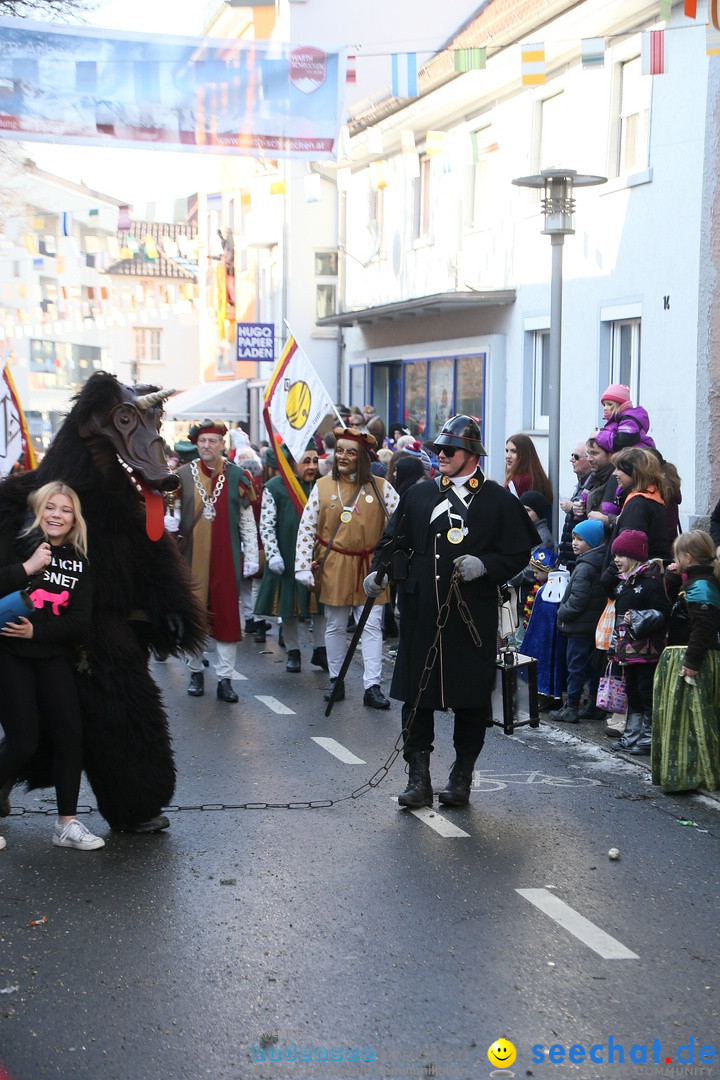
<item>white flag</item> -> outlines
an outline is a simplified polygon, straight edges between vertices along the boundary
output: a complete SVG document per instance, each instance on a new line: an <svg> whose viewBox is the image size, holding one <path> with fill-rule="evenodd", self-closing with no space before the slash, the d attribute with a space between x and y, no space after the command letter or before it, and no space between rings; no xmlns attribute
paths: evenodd
<svg viewBox="0 0 720 1080"><path fill-rule="evenodd" d="M266 388L264 398L266 416L275 432L279 433L294 459L298 461L322 420L329 414L335 414L335 408L331 398L306 355L298 345L294 338L290 336Z"/></svg>

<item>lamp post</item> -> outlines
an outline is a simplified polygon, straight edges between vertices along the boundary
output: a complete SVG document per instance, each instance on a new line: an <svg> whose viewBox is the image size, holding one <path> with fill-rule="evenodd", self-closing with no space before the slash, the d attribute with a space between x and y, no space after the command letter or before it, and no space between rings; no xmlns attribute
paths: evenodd
<svg viewBox="0 0 720 1080"><path fill-rule="evenodd" d="M545 222L543 234L551 237L552 255L548 385L549 401L548 475L554 495L554 513L557 514L560 496L560 428L562 305L562 260L564 236L574 234L573 219L575 204L573 197L573 188L606 184L607 177L591 175L578 175L575 170L563 168L551 168L534 175L514 179L512 183L518 186L544 189L542 206Z"/></svg>

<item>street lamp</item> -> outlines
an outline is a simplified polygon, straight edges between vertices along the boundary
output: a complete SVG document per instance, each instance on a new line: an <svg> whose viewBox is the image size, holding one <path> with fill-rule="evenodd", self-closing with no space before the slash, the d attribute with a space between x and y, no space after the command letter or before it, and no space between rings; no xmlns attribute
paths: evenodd
<svg viewBox="0 0 720 1080"><path fill-rule="evenodd" d="M559 504L560 480L560 427L562 304L562 255L565 235L574 235L573 220L575 206L573 188L606 184L607 177L591 175L578 175L574 169L552 168L538 174L514 179L512 183L518 186L545 189L542 204L545 222L543 234L551 236L552 258L549 352L549 376L548 380L549 402L548 474L555 500L555 515Z"/></svg>

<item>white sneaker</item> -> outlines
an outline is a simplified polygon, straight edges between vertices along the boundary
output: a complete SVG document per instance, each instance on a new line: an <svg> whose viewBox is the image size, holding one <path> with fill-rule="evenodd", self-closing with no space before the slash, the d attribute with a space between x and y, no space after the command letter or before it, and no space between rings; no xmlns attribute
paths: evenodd
<svg viewBox="0 0 720 1080"><path fill-rule="evenodd" d="M74 848L80 850L95 850L105 846L104 840L93 834L77 819L73 819L64 825L56 823L53 836L53 845L61 847Z"/></svg>
<svg viewBox="0 0 720 1080"><path fill-rule="evenodd" d="M5 849L6 847L6 841L4 837L0 836L0 850Z"/></svg>

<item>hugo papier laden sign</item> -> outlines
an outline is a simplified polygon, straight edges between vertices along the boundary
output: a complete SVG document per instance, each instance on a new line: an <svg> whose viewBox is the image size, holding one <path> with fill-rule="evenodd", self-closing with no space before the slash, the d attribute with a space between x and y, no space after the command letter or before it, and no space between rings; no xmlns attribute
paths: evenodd
<svg viewBox="0 0 720 1080"><path fill-rule="evenodd" d="M274 345L275 331L274 324L250 323L237 323L237 360L274 361Z"/></svg>

